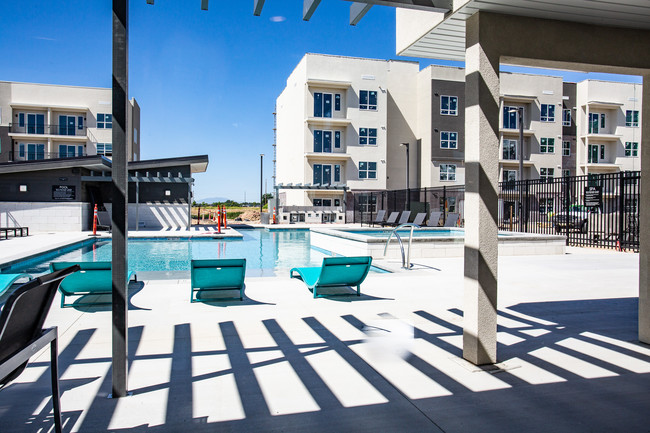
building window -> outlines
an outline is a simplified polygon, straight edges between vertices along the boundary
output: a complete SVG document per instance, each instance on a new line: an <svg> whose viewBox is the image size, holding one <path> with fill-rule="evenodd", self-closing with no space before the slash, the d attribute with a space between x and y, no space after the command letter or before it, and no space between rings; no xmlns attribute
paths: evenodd
<svg viewBox="0 0 650 433"><path fill-rule="evenodd" d="M631 127L638 127L639 119L639 111L637 110L626 110L626 126Z"/></svg>
<svg viewBox="0 0 650 433"><path fill-rule="evenodd" d="M541 138L540 141L540 152L543 153L554 153L554 138Z"/></svg>
<svg viewBox="0 0 650 433"><path fill-rule="evenodd" d="M313 151L317 153L332 153L332 131L314 130L314 146ZM340 135L339 137L339 142L340 140ZM339 143L339 148L340 146L340 141Z"/></svg>
<svg viewBox="0 0 650 433"><path fill-rule="evenodd" d="M341 96L340 94L336 94L334 95L335 99L335 105L334 110L336 111L340 111L341 109Z"/></svg>
<svg viewBox="0 0 650 433"><path fill-rule="evenodd" d="M563 156L567 156L567 157L571 155L571 142L569 141L563 141L562 148Z"/></svg>
<svg viewBox="0 0 650 433"><path fill-rule="evenodd" d="M112 114L102 113L98 113L97 116L97 128L100 129L111 129L112 127Z"/></svg>
<svg viewBox="0 0 650 433"><path fill-rule="evenodd" d="M440 164L440 181L456 181L456 165L454 164Z"/></svg>
<svg viewBox="0 0 650 433"><path fill-rule="evenodd" d="M571 126L572 114L570 109L564 109L563 112L563 126L569 127Z"/></svg>
<svg viewBox="0 0 650 433"><path fill-rule="evenodd" d="M457 132L442 131L440 134L440 147L444 149L457 149L458 147L457 140L458 136Z"/></svg>
<svg viewBox="0 0 650 433"><path fill-rule="evenodd" d="M551 182L554 176L554 168L542 168L544 167L540 168L540 181L543 182Z"/></svg>
<svg viewBox="0 0 650 433"><path fill-rule="evenodd" d="M454 96L441 96L441 100L440 113L441 115L445 115L458 116L458 97Z"/></svg>
<svg viewBox="0 0 650 433"><path fill-rule="evenodd" d="M571 170L569 169L564 169L563 172L563 177L570 177L571 175Z"/></svg>
<svg viewBox="0 0 650 433"><path fill-rule="evenodd" d="M539 213L542 214L548 214L552 212L553 212L553 198L548 198L544 199L539 199Z"/></svg>
<svg viewBox="0 0 650 433"><path fill-rule="evenodd" d="M504 181L503 189L506 190L514 190L515 188L515 183L517 180L517 170L503 170L503 183Z"/></svg>
<svg viewBox="0 0 650 433"><path fill-rule="evenodd" d="M605 127L606 121L606 117L604 113L589 113L589 133L597 134L601 132Z"/></svg>
<svg viewBox="0 0 650 433"><path fill-rule="evenodd" d="M24 158L28 160L41 160L45 159L45 144L36 144L28 143L25 147L25 143L19 143L19 157Z"/></svg>
<svg viewBox="0 0 650 433"><path fill-rule="evenodd" d="M359 128L359 145L377 145L377 128Z"/></svg>
<svg viewBox="0 0 650 433"><path fill-rule="evenodd" d="M339 131L335 131L334 134L335 138L334 143L334 147L338 149L341 147L341 132Z"/></svg>
<svg viewBox="0 0 650 433"><path fill-rule="evenodd" d="M362 213L377 213L377 196L373 195L359 195L358 200L359 208Z"/></svg>
<svg viewBox="0 0 650 433"><path fill-rule="evenodd" d="M359 179L377 179L377 162L373 162L359 161Z"/></svg>
<svg viewBox="0 0 650 433"><path fill-rule="evenodd" d="M504 104L503 111L503 129L518 129L518 113L519 107L513 106L505 106Z"/></svg>
<svg viewBox="0 0 650 433"><path fill-rule="evenodd" d="M138 141L138 132L137 128L134 128L133 133L133 135L134 143L136 143L137 145Z"/></svg>
<svg viewBox="0 0 650 433"><path fill-rule="evenodd" d="M359 110L377 110L377 91L360 90L360 95Z"/></svg>
<svg viewBox="0 0 650 433"><path fill-rule="evenodd" d="M625 145L625 156L628 157L637 157L638 155L638 142L626 142Z"/></svg>
<svg viewBox="0 0 650 433"><path fill-rule="evenodd" d="M19 131L20 132L31 134L45 134L45 114L25 113L18 113L19 121L19 127L24 128Z"/></svg>
<svg viewBox="0 0 650 433"><path fill-rule="evenodd" d="M112 156L112 143L97 143L97 155Z"/></svg>
<svg viewBox="0 0 650 433"><path fill-rule="evenodd" d="M543 122L554 122L555 120L555 106L552 104L541 104L541 115L540 120Z"/></svg>
<svg viewBox="0 0 650 433"><path fill-rule="evenodd" d="M59 145L59 158L69 158L77 156L83 156L83 146L65 145Z"/></svg>
<svg viewBox="0 0 650 433"><path fill-rule="evenodd" d="M517 147L518 141L510 139L503 139L503 160L517 160Z"/></svg>
<svg viewBox="0 0 650 433"><path fill-rule="evenodd" d="M313 206L316 207L320 207L324 204L322 204L322 199L313 199Z"/></svg>
<svg viewBox="0 0 650 433"><path fill-rule="evenodd" d="M334 171L334 182L340 182L340 165L322 164L314 164L313 169L313 183L316 184L327 185L332 184L332 171Z"/></svg>

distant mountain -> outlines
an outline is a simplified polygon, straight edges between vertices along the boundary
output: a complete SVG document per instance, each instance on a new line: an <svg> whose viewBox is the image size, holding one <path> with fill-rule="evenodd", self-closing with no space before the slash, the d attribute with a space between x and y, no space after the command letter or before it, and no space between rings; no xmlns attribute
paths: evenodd
<svg viewBox="0 0 650 433"><path fill-rule="evenodd" d="M209 198L196 199L194 200L198 203L202 203L203 202L209 204L215 203L218 202L224 202L228 200L228 198L222 197L207 197Z"/></svg>

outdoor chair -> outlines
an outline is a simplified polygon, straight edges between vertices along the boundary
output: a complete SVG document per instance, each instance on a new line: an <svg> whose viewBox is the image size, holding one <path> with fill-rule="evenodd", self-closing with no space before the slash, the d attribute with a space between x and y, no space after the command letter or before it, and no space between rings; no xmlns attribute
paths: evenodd
<svg viewBox="0 0 650 433"><path fill-rule="evenodd" d="M399 220L396 224L397 226L407 223L410 217L411 212L409 211L403 211Z"/></svg>
<svg viewBox="0 0 650 433"><path fill-rule="evenodd" d="M329 287L352 286L357 286L357 296L360 296L360 285L365 279L370 269L372 260L371 256L362 256L358 257L324 257L322 266L316 267L298 267L290 269L290 278L300 278L313 293L314 298L326 296L332 296L317 293L320 289ZM298 274L294 276L294 271Z"/></svg>
<svg viewBox="0 0 650 433"><path fill-rule="evenodd" d="M106 211L98 211L97 214L97 230L107 231L111 234L111 219L110 214Z"/></svg>
<svg viewBox="0 0 650 433"><path fill-rule="evenodd" d="M50 267L51 271L56 271L74 265L78 265L80 270L66 278L59 286L59 291L61 294L61 308L72 306L103 305L108 305L112 304L112 300L107 302L91 302L65 304L65 296L109 295L112 295L112 273L110 261L100 261L98 262L51 262ZM133 271L129 271L126 278L127 285L132 277L137 281L137 277Z"/></svg>
<svg viewBox="0 0 650 433"><path fill-rule="evenodd" d="M4 294L16 281L22 278L26 278L30 280L32 279L30 275L25 273L21 273L19 274L0 274L0 295Z"/></svg>
<svg viewBox="0 0 650 433"><path fill-rule="evenodd" d="M52 401L53 405L55 432L60 433L62 429L58 375L58 334L57 327L43 329L43 325L49 311L58 286L66 276L78 270L79 266L72 266L40 277L23 284L12 293L0 314L0 389L6 386L23 372L30 358L46 346L50 344Z"/></svg>
<svg viewBox="0 0 650 433"><path fill-rule="evenodd" d="M245 272L246 268L246 258L240 259L213 259L191 260L191 302L200 302L199 295L202 292L210 292L232 290L239 290L239 300L243 300ZM212 298L209 300L216 300L216 298ZM236 296L229 299L237 298Z"/></svg>
<svg viewBox="0 0 650 433"><path fill-rule="evenodd" d="M384 210L378 210L375 218L373 222L372 220L372 226L376 225L377 224L381 225L384 221L385 215L386 215L386 211Z"/></svg>
<svg viewBox="0 0 650 433"><path fill-rule="evenodd" d="M415 224L419 226L422 226L426 217L426 212L422 213L418 213L415 218L413 222L413 224Z"/></svg>
<svg viewBox="0 0 650 433"><path fill-rule="evenodd" d="M380 224L383 226L391 225L395 225L396 222L399 215L399 212L391 212L387 220Z"/></svg>
<svg viewBox="0 0 650 433"><path fill-rule="evenodd" d="M438 211L432 211L430 214L427 224L427 227L439 227L440 223L440 219L442 215L442 212Z"/></svg>
<svg viewBox="0 0 650 433"><path fill-rule="evenodd" d="M459 213L448 213L447 217L445 221L444 227L456 227L459 219Z"/></svg>

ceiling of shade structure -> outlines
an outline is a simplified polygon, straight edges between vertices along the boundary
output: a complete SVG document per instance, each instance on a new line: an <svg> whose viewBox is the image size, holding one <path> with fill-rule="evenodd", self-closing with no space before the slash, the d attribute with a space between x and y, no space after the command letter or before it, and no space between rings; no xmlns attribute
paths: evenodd
<svg viewBox="0 0 650 433"><path fill-rule="evenodd" d="M410 38L408 46L398 47L398 54L403 56L422 57L461 61L465 61L465 21L478 11L486 11L496 13L583 23L604 26L645 29L650 31L650 0L644 0L515 0L499 1L477 0L453 0L453 9L445 13L436 12L433 5L425 18L420 20L419 35ZM406 24L417 14L423 15L421 11L397 10L398 33L400 33L400 19ZM399 2L389 2L400 7Z"/></svg>

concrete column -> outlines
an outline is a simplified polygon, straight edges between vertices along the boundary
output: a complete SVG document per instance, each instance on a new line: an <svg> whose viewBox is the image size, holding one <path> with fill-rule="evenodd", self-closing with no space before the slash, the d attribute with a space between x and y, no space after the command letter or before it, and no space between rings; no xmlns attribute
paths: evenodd
<svg viewBox="0 0 650 433"><path fill-rule="evenodd" d="M490 33L495 28L481 23L481 16L479 12L466 21L466 90L465 153L466 175L465 211L464 302L463 358L477 365L496 363L497 275L498 250L497 237L499 137L499 56L494 44L490 43Z"/></svg>
<svg viewBox="0 0 650 433"><path fill-rule="evenodd" d="M650 230L645 229L650 227L650 106L650 72L643 75L642 109L640 150L641 154L641 185L639 234L640 238L639 271L639 332L639 340L650 345ZM649 150L644 150L647 145Z"/></svg>
<svg viewBox="0 0 650 433"><path fill-rule="evenodd" d="M127 396L128 370L128 302L127 283L128 257L127 251L128 229L128 181L127 160L128 142L127 138L128 88L128 0L113 0L113 10L112 27L113 31L112 82L112 112L113 116L112 139L113 150L112 163L112 323L112 395L115 398Z"/></svg>

